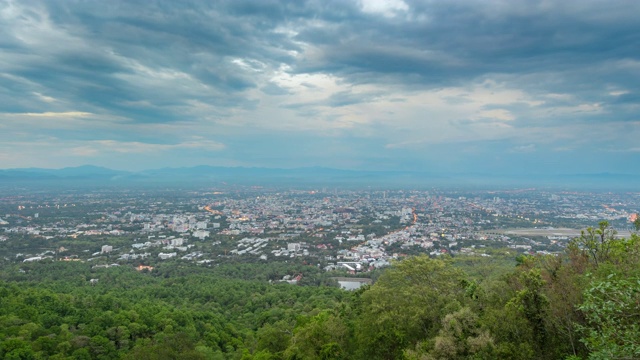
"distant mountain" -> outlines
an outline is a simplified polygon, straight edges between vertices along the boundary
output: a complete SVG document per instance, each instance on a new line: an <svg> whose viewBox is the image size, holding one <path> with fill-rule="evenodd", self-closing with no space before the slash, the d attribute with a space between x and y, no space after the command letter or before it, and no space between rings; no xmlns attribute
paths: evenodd
<svg viewBox="0 0 640 360"><path fill-rule="evenodd" d="M413 171L371 171L310 167L289 169L250 167L199 166L178 168L164 168L134 172L114 170L96 166L86 165L84 166L54 169L29 168L0 170L0 183L26 183L35 184L44 183L67 184L72 185L81 183L85 186L153 184L162 185L174 184L185 185L200 185L220 183L251 185L299 185L413 187L450 186L470 187L486 187L523 186L572 188L629 189L636 187L638 177L633 175L601 173L596 174L534 175L520 174L516 175L474 174L437 175L432 173Z"/></svg>
<svg viewBox="0 0 640 360"><path fill-rule="evenodd" d="M89 165L57 169L31 168L14 169L0 170L0 180L29 180L33 181L42 180L55 180L106 179L122 176L126 176L132 173L127 172Z"/></svg>
<svg viewBox="0 0 640 360"><path fill-rule="evenodd" d="M362 185L367 186L394 185L412 186L427 183L431 183L435 180L442 180L448 178L441 176L417 172L348 170L318 167L311 167L287 169L251 167L231 167L197 166L185 168L167 168L143 171L136 174L159 181L188 181L192 182L211 181L231 182L241 184L277 184L288 185L292 184L319 185Z"/></svg>
<svg viewBox="0 0 640 360"><path fill-rule="evenodd" d="M85 166L63 168L57 170L53 170L54 174L61 177L83 177L90 176L88 177L103 176L118 176L130 174L130 172L124 171L113 170L108 168L89 165L83 165Z"/></svg>
<svg viewBox="0 0 640 360"><path fill-rule="evenodd" d="M7 181L30 180L34 180L55 179L56 177L50 174L42 172L34 171L36 169L10 169L6 170L0 170L0 181Z"/></svg>

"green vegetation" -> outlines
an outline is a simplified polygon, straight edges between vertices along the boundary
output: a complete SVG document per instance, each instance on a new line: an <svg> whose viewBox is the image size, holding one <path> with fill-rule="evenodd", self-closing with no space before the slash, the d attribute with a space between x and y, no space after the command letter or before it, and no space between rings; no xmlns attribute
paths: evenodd
<svg viewBox="0 0 640 360"><path fill-rule="evenodd" d="M505 250L493 250L489 256L463 255L453 258L431 259L425 256L408 257L380 274L374 284L354 292L339 290L319 268L301 263L230 263L207 268L178 262L162 264L150 271L139 272L127 266L93 269L88 263L47 261L5 266L0 274L0 359L413 359L640 359L640 238L636 233L627 239L616 239L607 221L595 227L587 229L558 256L520 256ZM277 282L283 275L304 275L298 286Z"/></svg>

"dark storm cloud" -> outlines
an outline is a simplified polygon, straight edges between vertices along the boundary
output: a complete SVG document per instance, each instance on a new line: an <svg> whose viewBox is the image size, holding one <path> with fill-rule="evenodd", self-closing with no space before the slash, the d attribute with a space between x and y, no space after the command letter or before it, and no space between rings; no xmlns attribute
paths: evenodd
<svg viewBox="0 0 640 360"><path fill-rule="evenodd" d="M362 154L378 152L391 163L404 144L421 144L435 132L443 132L438 144L466 136L447 132L446 125L461 133L466 131L491 142L493 127L502 129L497 144L477 143L478 153L501 153L533 155L544 148L525 136L547 128L571 133L571 146L579 146L577 139L594 133L593 124L624 123L611 127L609 140L626 125L637 122L640 91L640 1L483 1L461 0L439 1L352 1L340 0L276 1L272 0L182 1L0 1L0 114L16 124L22 119L14 114L35 114L36 119L84 126L70 131L71 125L52 130L45 127L32 132L61 139L134 141L171 144L200 136L202 131L227 134L229 144L243 144L243 125L259 128L265 139L282 137L278 129L295 130L307 137L335 125L341 138L316 140L313 149L343 141L363 149L352 158L362 159ZM246 154L264 153L267 159L275 143L248 143ZM251 159L228 148L242 164ZM385 122L382 112L393 112L393 122ZM323 155L299 152L293 155L314 158ZM396 150L382 154L385 144ZM119 126L104 125L115 118ZM494 90L503 92L488 100ZM149 126L143 130L132 128L136 125ZM456 89L437 95L438 90ZM511 98L503 94L519 93Z"/></svg>
<svg viewBox="0 0 640 360"><path fill-rule="evenodd" d="M128 108L121 103L147 100L162 106L162 110L151 117L171 119L171 101L181 104L181 96L199 99L221 106L244 106L243 98L235 94L257 86L255 76L249 71L241 71L228 62L232 57L258 60L264 67L275 68L282 63L289 64L296 73L318 72L337 75L352 83L391 82L427 86L444 86L491 74L520 74L568 72L567 82L575 83L585 93L610 80L617 84L635 88L637 78L622 76L613 65L605 66L610 59L639 59L640 24L632 14L640 13L640 2L567 2L494 2L460 1L442 2L420 1L407 2L408 9L389 16L363 12L356 2L340 1L254 1L192 2L156 1L142 3L119 1L100 2L48 1L28 3L41 12L28 12L36 22L48 18L52 25L84 41L84 45L57 43L43 45L55 49L31 48L3 30L5 49L23 61L12 73L37 82L57 93L80 99L98 107L115 108L123 116ZM155 89L155 94L149 94L150 83L137 89L117 76L133 71L122 62L122 58L135 60L151 68L173 69L189 75L195 80L216 90L215 97L190 93L169 95L179 89ZM301 43L315 48L315 53L296 58L288 52L302 50ZM288 36L283 29L295 30L296 36ZM17 24L5 23L2 28L10 28ZM579 70L591 70L587 75Z"/></svg>
<svg viewBox="0 0 640 360"><path fill-rule="evenodd" d="M423 75L427 80L437 70L450 69L449 76L458 74L457 69L462 69L461 75L478 75L489 73L564 70L613 58L638 57L637 44L640 39L640 25L633 14L640 12L640 4L633 2L612 3L587 1L583 2L479 2L475 1L417 2L408 3L410 8L406 14L388 18L372 15L367 17L353 15L353 21L334 23L329 26L304 29L299 36L300 40L326 46L324 60L315 66L326 64L327 69L343 69L354 72L405 72Z"/></svg>
<svg viewBox="0 0 640 360"><path fill-rule="evenodd" d="M110 112L130 118L134 121L151 122L175 121L182 117L175 112L188 100L200 100L223 108L251 106L253 102L235 94L257 86L251 74L230 63L234 57L248 57L274 66L288 57L284 51L287 41L282 35L262 33L264 27L272 28L275 24L265 25L260 21L253 23L245 18L252 14L234 4L236 16L230 16L227 11L203 3L191 9L174 2L139 3L115 2L47 2L30 4L38 11L24 11L29 20L3 24L3 28L22 28L28 36L34 27L47 23L53 29L63 33L56 43L40 42L30 48L28 41L18 41L18 35L8 36L2 44L11 44L11 68L2 70L39 85L51 96L79 104L87 110ZM179 86L158 86L154 78L173 75L179 79L171 79ZM156 106L141 110L126 104L146 101ZM205 90L193 88L194 84L211 87ZM34 33L30 36L46 38L45 34Z"/></svg>
<svg viewBox="0 0 640 360"><path fill-rule="evenodd" d="M617 86L638 92L639 71L630 71L620 59L639 62L640 25L634 14L640 13L640 3L628 1L615 3L600 1L568 2L487 2L467 1L433 2L409 1L409 11L389 18L383 16L354 14L352 21L336 22L324 26L304 27L297 37L300 41L316 44L320 50L316 56L295 64L295 70L301 72L326 72L338 75L353 83L387 82L404 84L420 88L458 85L475 78L488 77L499 77L540 94L561 91L573 93L588 101L601 101L603 87Z"/></svg>

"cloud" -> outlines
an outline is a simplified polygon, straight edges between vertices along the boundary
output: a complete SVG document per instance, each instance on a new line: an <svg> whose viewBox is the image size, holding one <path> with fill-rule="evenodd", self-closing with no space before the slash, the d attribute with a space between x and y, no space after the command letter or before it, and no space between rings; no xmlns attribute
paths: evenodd
<svg viewBox="0 0 640 360"><path fill-rule="evenodd" d="M487 110L479 112L476 119L489 119L505 121L511 121L515 119L513 114L507 110L503 109L493 109L491 110Z"/></svg>
<svg viewBox="0 0 640 360"><path fill-rule="evenodd" d="M57 101L55 98L41 94L37 92L33 92L32 94L36 96L40 99L45 102L50 103Z"/></svg>
<svg viewBox="0 0 640 360"><path fill-rule="evenodd" d="M82 147L81 149L93 149L96 151L106 151L120 153L155 153L174 150L177 149L195 149L205 151L218 151L225 148L224 144L210 140L195 139L193 140L171 144L158 144L133 141L126 142L111 140L98 140L90 141L87 146Z"/></svg>
<svg viewBox="0 0 640 360"><path fill-rule="evenodd" d="M52 137L67 145L57 156L101 160L104 154L136 153L140 168L164 158L181 164L180 156L217 151L224 163L274 166L304 162L331 163L321 148L341 149L345 164L362 166L379 161L389 167L408 166L402 161L432 165L434 161L459 161L462 145L481 154L525 155L513 149L535 149L528 157L552 149L590 150L590 138L617 142L620 149L634 149L640 99L640 56L637 51L640 3L630 2L618 7L603 1L565 2L531 2L454 0L444 2L408 0L311 0L290 2L237 0L176 2L163 0L142 4L121 0L102 2L29 0L0 2L0 141L28 142ZM309 146L283 153L277 149L289 138L303 138ZM38 158L21 155L23 163L35 163ZM423 154L448 149L434 159ZM0 167L10 165L3 156Z"/></svg>
<svg viewBox="0 0 640 360"><path fill-rule="evenodd" d="M32 113L22 113L10 114L14 116L40 118L38 117L47 118L81 118L93 116L94 114L89 113L85 112L73 111L67 112L54 112Z"/></svg>
<svg viewBox="0 0 640 360"><path fill-rule="evenodd" d="M362 0L361 2L362 10L366 13L380 14L387 17L393 17L396 13L401 12L405 12L410 9L405 2L401 0Z"/></svg>
<svg viewBox="0 0 640 360"><path fill-rule="evenodd" d="M531 153L536 151L536 145L534 144L529 144L527 145L523 145L512 148L512 152L521 153Z"/></svg>

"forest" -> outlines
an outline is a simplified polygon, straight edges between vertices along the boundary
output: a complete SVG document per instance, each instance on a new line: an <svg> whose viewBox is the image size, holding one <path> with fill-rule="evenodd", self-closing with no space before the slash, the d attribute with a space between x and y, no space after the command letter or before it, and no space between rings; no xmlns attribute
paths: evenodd
<svg viewBox="0 0 640 360"><path fill-rule="evenodd" d="M640 236L635 232L628 238L620 238L605 220L571 241L561 255L517 255L506 250L487 256L465 255L433 258L423 255L409 256L377 275L374 283L351 293L338 288L320 268L302 263L231 263L207 268L175 261L142 272L126 266L96 269L83 262L46 261L5 265L0 273L0 359L420 359L640 359ZM298 286L273 281L285 275L304 274Z"/></svg>

